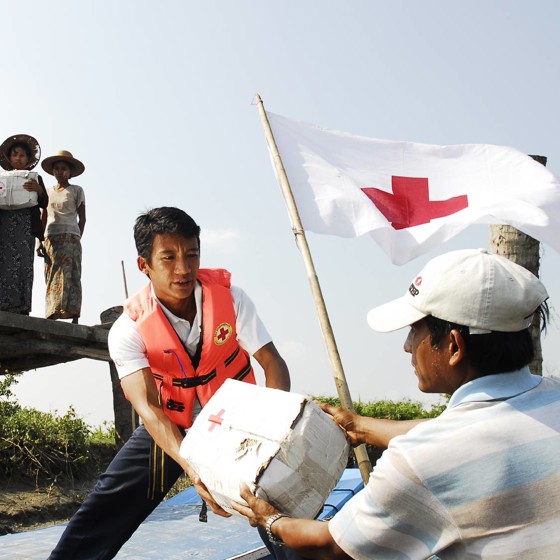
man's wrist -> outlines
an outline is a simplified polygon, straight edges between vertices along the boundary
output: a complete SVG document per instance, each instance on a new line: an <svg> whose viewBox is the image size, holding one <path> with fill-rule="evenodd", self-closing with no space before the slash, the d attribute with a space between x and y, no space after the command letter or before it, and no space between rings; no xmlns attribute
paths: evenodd
<svg viewBox="0 0 560 560"><path fill-rule="evenodd" d="M281 539L277 537L272 533L271 528L274 522L283 517L288 517L285 515L278 512L268 517L265 526L266 533L270 543L279 546L285 546L285 543Z"/></svg>

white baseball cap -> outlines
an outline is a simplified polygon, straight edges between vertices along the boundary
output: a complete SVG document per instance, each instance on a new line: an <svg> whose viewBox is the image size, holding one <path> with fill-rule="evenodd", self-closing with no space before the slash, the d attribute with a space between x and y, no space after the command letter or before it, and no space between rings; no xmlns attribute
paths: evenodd
<svg viewBox="0 0 560 560"><path fill-rule="evenodd" d="M492 254L484 249L469 249L450 252L432 259L413 280L404 296L371 310L367 317L369 326L376 331L390 332L412 324L429 315L454 323L470 327L471 334L481 334L493 331L517 332L530 326L535 311L548 297L545 287L538 278L526 269L504 257Z"/></svg>

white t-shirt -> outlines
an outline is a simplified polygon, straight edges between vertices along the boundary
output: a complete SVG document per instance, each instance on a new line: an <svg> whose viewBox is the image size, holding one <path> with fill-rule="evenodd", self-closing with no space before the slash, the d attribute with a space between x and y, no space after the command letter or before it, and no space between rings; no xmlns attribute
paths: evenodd
<svg viewBox="0 0 560 560"><path fill-rule="evenodd" d="M115 364L120 379L149 366L146 347L137 325L127 314L123 313L117 320L110 330L108 343L111 357ZM254 355L257 351L272 340L266 328L262 322L251 299L242 289L232 285L231 289L236 319L236 329L239 343L250 355ZM202 286L197 282L194 293L197 312L192 326L187 320L178 317L165 308L159 301L161 308L189 353L194 356L200 337L200 323L202 300Z"/></svg>
<svg viewBox="0 0 560 560"><path fill-rule="evenodd" d="M47 218L45 236L67 233L71 233L79 236L81 235L77 221L77 212L79 207L86 202L83 188L77 185L69 184L66 188L58 190L55 186L47 189L49 200L47 211Z"/></svg>

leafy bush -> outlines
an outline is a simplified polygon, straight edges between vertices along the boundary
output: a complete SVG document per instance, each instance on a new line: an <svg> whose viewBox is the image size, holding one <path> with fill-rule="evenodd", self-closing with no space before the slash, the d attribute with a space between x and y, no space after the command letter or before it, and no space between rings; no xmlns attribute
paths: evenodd
<svg viewBox="0 0 560 560"><path fill-rule="evenodd" d="M92 441L98 444L102 444L115 445L115 427L114 422L110 422L104 421L102 425L95 428L93 430L91 433L91 437Z"/></svg>
<svg viewBox="0 0 560 560"><path fill-rule="evenodd" d="M88 459L88 440L90 436L89 427L78 417L72 408L62 416L55 416L32 409L10 405L8 415L2 417L0 425L0 470L5 475L9 475L13 472L26 476L56 478L62 474L70 476L77 474L79 466Z"/></svg>
<svg viewBox="0 0 560 560"><path fill-rule="evenodd" d="M447 404L432 405L429 410L424 409L422 404L418 402L406 399L397 402L386 400L375 401L364 403L360 401L353 403L355 412L363 416L386 419L399 420L408 420L424 418L433 418L439 416L445 408ZM314 397L315 400L340 407L340 399L332 397Z"/></svg>
<svg viewBox="0 0 560 560"><path fill-rule="evenodd" d="M7 477L15 475L40 479L56 479L61 476L72 478L79 473L90 457L92 446L96 441L88 425L78 416L72 407L62 416L45 413L29 408L22 407L12 400L13 396L10 388L18 379L13 376L6 376L0 383L0 474ZM96 440L100 439L99 433Z"/></svg>

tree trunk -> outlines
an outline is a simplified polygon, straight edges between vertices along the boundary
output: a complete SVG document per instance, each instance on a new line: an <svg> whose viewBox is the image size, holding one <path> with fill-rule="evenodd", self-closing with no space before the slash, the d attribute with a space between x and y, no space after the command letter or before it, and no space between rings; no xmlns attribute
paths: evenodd
<svg viewBox="0 0 560 560"><path fill-rule="evenodd" d="M494 253L503 256L524 267L537 276L539 276L540 258L540 242L509 225L490 225L490 238L491 248ZM541 323L539 314L535 314L531 328L531 332L533 340L535 352L534 358L529 365L532 373L542 375L542 351L540 333ZM530 156L543 165L546 165L547 158L543 156Z"/></svg>

